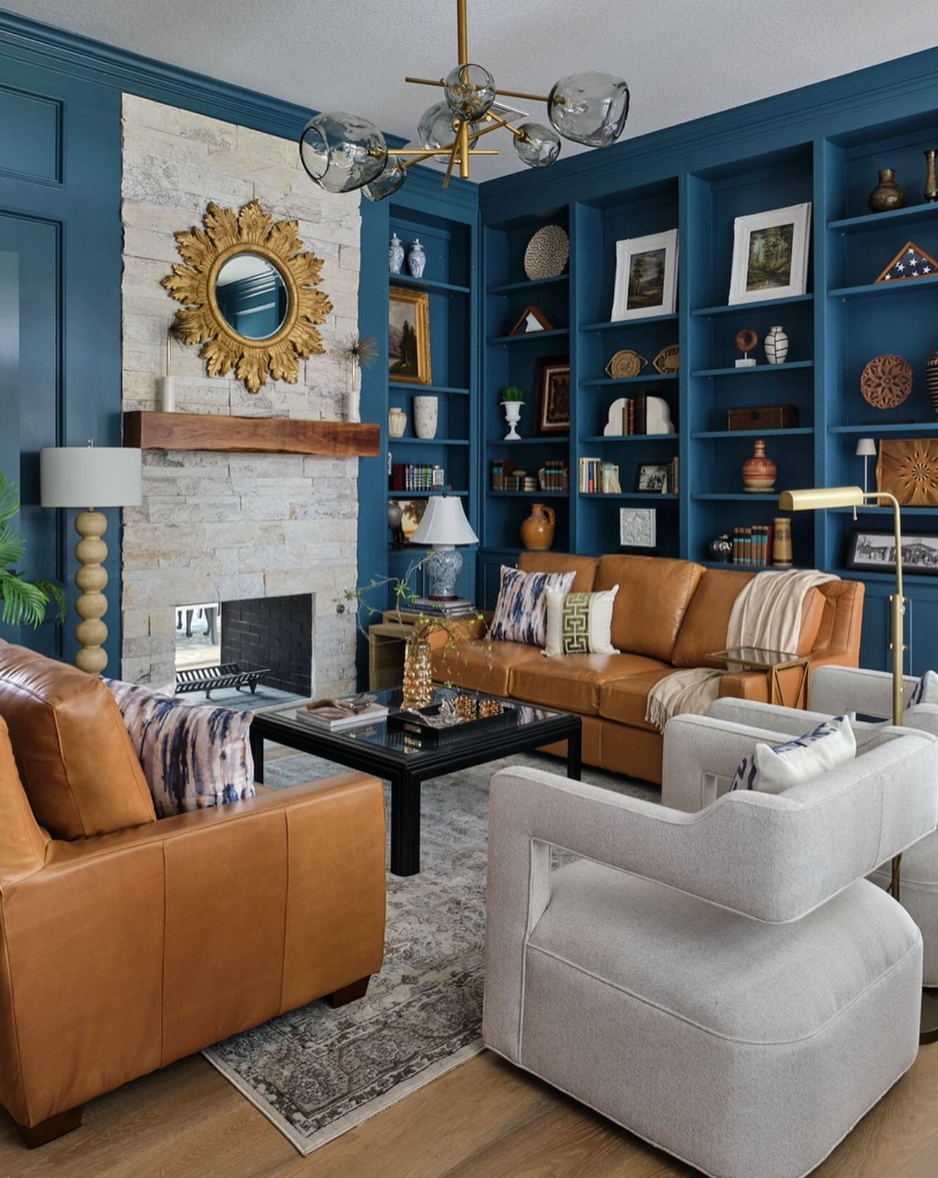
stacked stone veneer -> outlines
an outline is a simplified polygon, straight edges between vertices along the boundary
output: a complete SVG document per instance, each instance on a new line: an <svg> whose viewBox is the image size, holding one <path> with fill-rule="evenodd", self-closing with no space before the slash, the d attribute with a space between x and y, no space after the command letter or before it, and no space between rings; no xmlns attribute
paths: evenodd
<svg viewBox="0 0 938 1178"><path fill-rule="evenodd" d="M313 694L347 692L354 686L355 619L352 611L337 612L335 598L357 582L358 459L200 452L144 452L143 506L123 511L122 677L162 687L174 678L175 606L309 593L313 595ZM335 349L357 330L360 229L358 200L321 193L302 172L293 142L125 94L123 110L123 409L156 409L156 378L164 372L167 330L177 305L158 284L178 259L173 232L199 224L209 200L237 209L254 197L278 219L297 219L304 247L324 259L322 286L335 308L322 329L326 353L301 363L298 383L270 382L255 396L233 379L207 377L198 349L172 345L177 411L336 420L345 416L349 373Z"/></svg>

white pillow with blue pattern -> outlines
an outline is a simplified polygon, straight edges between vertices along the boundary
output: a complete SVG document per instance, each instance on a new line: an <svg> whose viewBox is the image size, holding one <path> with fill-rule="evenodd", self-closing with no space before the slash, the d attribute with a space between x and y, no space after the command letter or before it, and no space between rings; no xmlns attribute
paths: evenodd
<svg viewBox="0 0 938 1178"><path fill-rule="evenodd" d="M907 699L905 706L906 710L920 704L938 704L938 673L929 670L920 678Z"/></svg>
<svg viewBox="0 0 938 1178"><path fill-rule="evenodd" d="M857 749L854 733L848 716L838 716L821 724L810 733L774 747L760 741L751 756L743 757L729 790L746 789L778 794L811 780L855 758Z"/></svg>
<svg viewBox="0 0 938 1178"><path fill-rule="evenodd" d="M119 707L151 792L157 819L255 797L254 764L249 741L249 729L254 714L208 705L189 704L140 686L114 680L105 680Z"/></svg>

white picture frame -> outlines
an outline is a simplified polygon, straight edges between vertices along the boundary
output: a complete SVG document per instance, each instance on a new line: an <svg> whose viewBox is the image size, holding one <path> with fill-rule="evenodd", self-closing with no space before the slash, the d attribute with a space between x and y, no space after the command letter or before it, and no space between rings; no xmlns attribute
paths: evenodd
<svg viewBox="0 0 938 1178"><path fill-rule="evenodd" d="M616 242L616 275L611 322L625 321L675 313L676 309L678 249L678 229L673 229L660 233Z"/></svg>
<svg viewBox="0 0 938 1178"><path fill-rule="evenodd" d="M656 548L656 508L620 508L620 547Z"/></svg>
<svg viewBox="0 0 938 1178"><path fill-rule="evenodd" d="M806 294L812 204L808 202L739 217L734 220L734 243L728 305L746 304ZM769 251L768 264L759 265Z"/></svg>

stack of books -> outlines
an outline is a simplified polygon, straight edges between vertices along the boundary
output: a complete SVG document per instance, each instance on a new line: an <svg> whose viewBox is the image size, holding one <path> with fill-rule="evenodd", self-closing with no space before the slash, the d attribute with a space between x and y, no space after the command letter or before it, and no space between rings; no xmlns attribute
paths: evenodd
<svg viewBox="0 0 938 1178"><path fill-rule="evenodd" d="M669 493L675 494L679 493L680 488L679 467L679 459L676 455L669 463L668 485L667 489Z"/></svg>
<svg viewBox="0 0 938 1178"><path fill-rule="evenodd" d="M505 459L491 461L491 490L496 491L515 491L515 480L513 474L518 465L513 461Z"/></svg>
<svg viewBox="0 0 938 1178"><path fill-rule="evenodd" d="M424 597L418 597L401 604L402 614L410 615L423 614L423 616L456 619L474 616L478 612L472 602L467 599L455 598L440 600Z"/></svg>
<svg viewBox="0 0 938 1178"><path fill-rule="evenodd" d="M641 393L631 398L627 398L623 410L622 431L624 435L643 435L647 433L647 403L646 394Z"/></svg>
<svg viewBox="0 0 938 1178"><path fill-rule="evenodd" d="M357 711L325 704L307 705L296 710L296 718L315 727L331 731L339 731L345 729L378 722L386 719L389 712L389 707L373 703Z"/></svg>
<svg viewBox="0 0 938 1178"><path fill-rule="evenodd" d="M734 527L732 540L733 546L732 564L750 567L764 567L771 566L773 562L773 525L755 525L748 527Z"/></svg>
<svg viewBox="0 0 938 1178"><path fill-rule="evenodd" d="M546 492L559 492L566 493L569 488L569 477L567 463L561 459L548 459L538 473L539 489Z"/></svg>
<svg viewBox="0 0 938 1178"><path fill-rule="evenodd" d="M594 493L613 494L621 493L621 486L619 478L619 467L612 463L604 462L599 458L580 458L579 489L582 493L592 494Z"/></svg>
<svg viewBox="0 0 938 1178"><path fill-rule="evenodd" d="M446 484L444 468L438 465L422 464L404 464L394 463L391 469L391 491L430 491L443 488Z"/></svg>

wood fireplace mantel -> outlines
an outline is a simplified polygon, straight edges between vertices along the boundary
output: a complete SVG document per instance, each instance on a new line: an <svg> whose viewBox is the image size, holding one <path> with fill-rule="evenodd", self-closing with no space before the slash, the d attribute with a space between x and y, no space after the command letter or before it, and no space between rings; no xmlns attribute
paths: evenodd
<svg viewBox="0 0 938 1178"><path fill-rule="evenodd" d="M232 416L180 412L133 411L123 414L123 445L147 450L282 453L334 456L378 457L380 450L380 428L378 424L299 420L284 418Z"/></svg>

